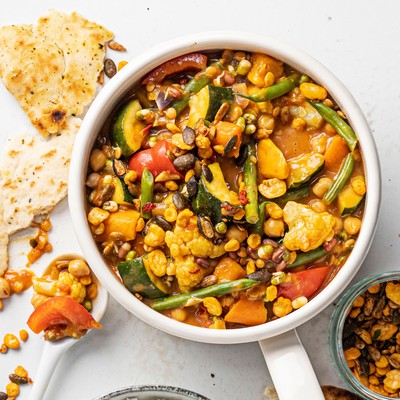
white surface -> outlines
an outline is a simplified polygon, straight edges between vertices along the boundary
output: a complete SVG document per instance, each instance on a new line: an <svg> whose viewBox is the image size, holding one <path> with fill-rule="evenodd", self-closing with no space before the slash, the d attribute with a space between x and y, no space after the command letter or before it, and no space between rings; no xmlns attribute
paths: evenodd
<svg viewBox="0 0 400 400"><path fill-rule="evenodd" d="M400 251L398 244L399 229L396 221L400 182L398 171L399 146L397 117L400 106L397 73L400 57L398 42L400 30L397 19L400 9L400 4L395 0L383 2L372 1L360 3L343 1L327 2L305 0L279 2L266 0L249 1L237 11L231 1L193 0L170 2L160 0L143 2L135 1L106 2L102 1L29 1L9 2L0 15L0 25L19 23L32 23L51 8L67 11L76 10L89 19L102 23L116 34L116 39L129 48L129 54L117 53L113 60L127 59L155 44L184 34L197 32L207 29L240 29L274 36L301 48L322 62L346 84L364 111L376 140L381 159L383 182L383 194L380 223L370 253L355 280L381 270L397 270ZM145 325L111 300L109 308L102 321L104 329L86 338L67 352L56 370L44 400L89 399L122 386L137 384L161 384L179 386L198 392L215 400L248 398L254 400L263 400L263 388L272 384L260 350L257 343L238 345L210 345L190 342L170 336ZM333 308L331 306L297 330L321 383L343 386L330 364L326 342L328 321ZM79 247L74 237L65 201L52 216L53 228L50 239L54 247L53 253L44 257L33 268L40 273L54 256L67 252L77 252ZM27 342L22 344L21 349L0 356L0 391L4 388L9 376L17 364L23 364L34 380L40 357L41 339L32 334ZM0 119L2 123L0 144L10 135L23 131L34 131L13 98L0 86ZM6 301L0 315L0 337L9 332L16 333L23 328L31 309L29 292ZM12 267L22 266L25 262L25 254L29 249L26 231L11 247ZM21 399L28 398L29 387L22 387Z"/></svg>

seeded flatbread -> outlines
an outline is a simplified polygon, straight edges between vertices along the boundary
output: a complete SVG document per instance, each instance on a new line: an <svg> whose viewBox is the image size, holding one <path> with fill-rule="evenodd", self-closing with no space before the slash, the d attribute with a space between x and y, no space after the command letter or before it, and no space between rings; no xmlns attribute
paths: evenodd
<svg viewBox="0 0 400 400"><path fill-rule="evenodd" d="M0 202L2 206L0 210L0 276L6 271L8 262L7 248L9 236L18 230L29 227L36 215L47 214L61 200L67 195L68 174L71 154L75 137L80 125L81 120L77 118L69 118L67 127L63 129L62 134L46 140L37 135L28 134L15 136L8 139L0 157Z"/></svg>
<svg viewBox="0 0 400 400"><path fill-rule="evenodd" d="M37 25L13 25L0 28L0 77L9 91L15 96L22 108L27 114L32 123L44 137L61 132L64 127L69 116L80 116L93 99L96 91L98 77L103 68L105 52L105 43L113 38L113 34L100 25L89 21L74 12L70 15L55 11L51 11L48 16L40 18Z"/></svg>

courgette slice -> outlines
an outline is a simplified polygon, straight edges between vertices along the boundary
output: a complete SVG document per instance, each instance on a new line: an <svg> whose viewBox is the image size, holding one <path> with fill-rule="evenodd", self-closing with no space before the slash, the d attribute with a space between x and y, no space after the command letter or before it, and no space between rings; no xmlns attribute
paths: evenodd
<svg viewBox="0 0 400 400"><path fill-rule="evenodd" d="M318 153L309 153L291 160L288 162L289 168L289 175L287 179L287 183L288 189L298 187L309 180L322 170L324 166L325 161L324 156Z"/></svg>
<svg viewBox="0 0 400 400"><path fill-rule="evenodd" d="M216 114L222 103L227 102L228 104L232 104L234 100L234 95L232 89L210 85L207 85L195 95L191 96L189 103L190 113L189 111L188 126L193 127L199 119L203 118L208 121L213 121Z"/></svg>
<svg viewBox="0 0 400 400"><path fill-rule="evenodd" d="M230 217L222 214L222 203L226 203L236 208L240 208L241 206L238 196L235 192L229 190L219 164L217 163L209 164L208 166L212 174L212 180L208 181L203 174L199 182L197 194L191 205L198 215L203 214L209 216L214 224L216 224L222 220L223 217Z"/></svg>
<svg viewBox="0 0 400 400"><path fill-rule="evenodd" d="M353 213L358 207L364 199L365 195L360 195L355 192L351 184L347 185L339 194L337 198L339 212L341 215L345 215ZM359 179L364 179L361 177L356 177Z"/></svg>
<svg viewBox="0 0 400 400"><path fill-rule="evenodd" d="M137 119L136 116L137 111L141 110L142 108L138 100L132 100L123 107L119 113L113 125L110 138L113 145L120 147L124 156L128 157L138 150L140 149L144 136L143 131L146 126L144 122Z"/></svg>
<svg viewBox="0 0 400 400"><path fill-rule="evenodd" d="M110 199L114 201L118 204L132 204L134 198L132 194L129 192L128 187L123 180L117 177L113 177L113 182L115 189L112 198Z"/></svg>
<svg viewBox="0 0 400 400"><path fill-rule="evenodd" d="M171 289L167 286L163 280L155 275L151 270L148 264L146 256L138 258L118 263L117 267L120 275L125 286L130 292L134 294L138 293L145 298L153 299L163 297L171 293Z"/></svg>

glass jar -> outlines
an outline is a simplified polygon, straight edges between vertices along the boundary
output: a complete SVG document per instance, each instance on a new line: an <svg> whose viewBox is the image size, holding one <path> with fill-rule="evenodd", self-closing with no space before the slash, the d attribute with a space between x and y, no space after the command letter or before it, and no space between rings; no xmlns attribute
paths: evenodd
<svg viewBox="0 0 400 400"><path fill-rule="evenodd" d="M352 391L364 399L369 400L387 400L392 398L373 392L359 381L348 366L345 358L342 341L343 339L343 330L346 318L351 307L356 298L363 294L369 288L379 283L396 280L400 280L400 272L393 271L376 274L366 278L356 284L345 293L338 303L332 315L329 327L329 350L332 361L339 375L345 382Z"/></svg>

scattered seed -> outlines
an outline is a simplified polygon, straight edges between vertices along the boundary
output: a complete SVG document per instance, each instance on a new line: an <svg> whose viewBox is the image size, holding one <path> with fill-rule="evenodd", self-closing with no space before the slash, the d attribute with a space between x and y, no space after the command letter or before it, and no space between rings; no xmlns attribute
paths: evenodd
<svg viewBox="0 0 400 400"><path fill-rule="evenodd" d="M172 197L172 199L173 203L178 210L182 210L186 208L187 204L187 201L185 197L179 192L175 192Z"/></svg>
<svg viewBox="0 0 400 400"><path fill-rule="evenodd" d="M114 159L113 162L113 169L116 174L118 177L122 177L126 174L127 168L124 162L118 159Z"/></svg>
<svg viewBox="0 0 400 400"><path fill-rule="evenodd" d="M155 216L154 220L156 224L160 227L165 231L168 231L172 230L172 225L163 218L164 217L159 216Z"/></svg>
<svg viewBox="0 0 400 400"><path fill-rule="evenodd" d="M213 239L215 235L214 228L211 221L209 217L203 216L202 215L198 217L198 227L201 233L208 239Z"/></svg>
<svg viewBox="0 0 400 400"><path fill-rule="evenodd" d="M194 197L197 193L198 187L198 183L195 176L192 176L187 183L187 190L189 197Z"/></svg>
<svg viewBox="0 0 400 400"><path fill-rule="evenodd" d="M238 140L238 137L239 136L235 135L231 137L226 144L223 154L224 156L231 152L234 148Z"/></svg>
<svg viewBox="0 0 400 400"><path fill-rule="evenodd" d="M188 153L178 157L173 160L173 165L179 170L187 170L193 167L195 163L196 159L196 158L192 153Z"/></svg>
<svg viewBox="0 0 400 400"><path fill-rule="evenodd" d="M19 384L24 384L28 383L28 379L24 377L19 376L15 374L10 374L9 376L9 380L14 383Z"/></svg>
<svg viewBox="0 0 400 400"><path fill-rule="evenodd" d="M195 131L191 128L187 126L186 126L183 131L182 134L182 138L184 142L185 143L190 146L194 145L196 136L195 133Z"/></svg>
<svg viewBox="0 0 400 400"><path fill-rule="evenodd" d="M112 60L108 58L104 60L104 71L107 77L112 78L117 72L117 68L113 60Z"/></svg>
<svg viewBox="0 0 400 400"><path fill-rule="evenodd" d="M208 182L212 182L213 178L213 176L212 172L208 166L209 165L204 164L203 166L202 164L202 173L205 178Z"/></svg>
<svg viewBox="0 0 400 400"><path fill-rule="evenodd" d="M126 48L122 45L119 43L115 41L111 41L109 42L108 43L108 47L112 50L119 51L121 52L126 51Z"/></svg>

